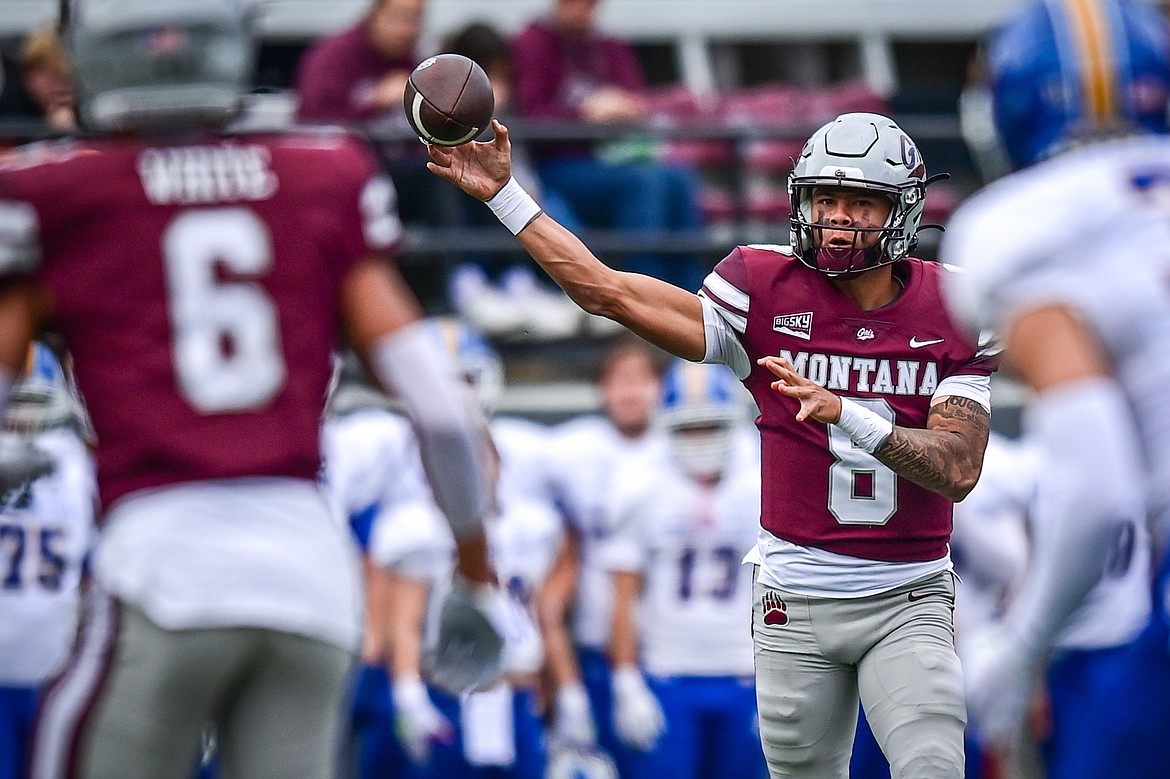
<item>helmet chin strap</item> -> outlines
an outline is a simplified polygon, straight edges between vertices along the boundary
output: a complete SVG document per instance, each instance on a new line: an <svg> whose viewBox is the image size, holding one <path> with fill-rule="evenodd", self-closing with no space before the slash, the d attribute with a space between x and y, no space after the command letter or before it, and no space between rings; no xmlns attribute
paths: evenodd
<svg viewBox="0 0 1170 779"><path fill-rule="evenodd" d="M816 250L816 263L819 270L835 277L847 277L868 270L881 264L881 251L876 247L863 248L859 247L823 247Z"/></svg>

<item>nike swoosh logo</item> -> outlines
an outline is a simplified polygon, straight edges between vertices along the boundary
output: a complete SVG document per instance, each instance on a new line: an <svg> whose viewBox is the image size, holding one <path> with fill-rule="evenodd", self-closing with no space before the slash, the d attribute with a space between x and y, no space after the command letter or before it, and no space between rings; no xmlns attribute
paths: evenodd
<svg viewBox="0 0 1170 779"><path fill-rule="evenodd" d="M912 603L917 602L933 595L941 594L936 591L930 592L931 591L920 593L912 590L908 594L908 601Z"/></svg>
<svg viewBox="0 0 1170 779"><path fill-rule="evenodd" d="M945 339L940 338L931 340L919 341L916 337L912 337L909 343L910 347L916 349L935 344L942 343Z"/></svg>

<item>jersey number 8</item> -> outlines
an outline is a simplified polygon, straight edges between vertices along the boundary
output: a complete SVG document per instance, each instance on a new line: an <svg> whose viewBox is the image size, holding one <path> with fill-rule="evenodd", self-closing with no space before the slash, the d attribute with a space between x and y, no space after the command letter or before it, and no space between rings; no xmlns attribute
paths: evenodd
<svg viewBox="0 0 1170 779"><path fill-rule="evenodd" d="M828 447L836 461L829 469L829 487L828 508L839 524L883 525L891 519L897 508L897 475L871 454L856 446L849 436L834 425L828 425ZM895 415L893 410L885 400L869 398L853 398L852 400L893 423Z"/></svg>

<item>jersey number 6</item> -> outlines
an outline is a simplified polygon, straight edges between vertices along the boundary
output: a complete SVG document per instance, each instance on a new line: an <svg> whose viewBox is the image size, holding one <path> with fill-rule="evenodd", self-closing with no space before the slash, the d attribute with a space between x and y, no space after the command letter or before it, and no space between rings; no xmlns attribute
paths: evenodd
<svg viewBox="0 0 1170 779"><path fill-rule="evenodd" d="M203 413L229 413L259 408L273 399L283 387L287 372L282 353L276 306L261 285L247 280L222 280L217 272L256 277L268 271L273 261L272 239L266 224L250 208L227 208L184 211L175 217L163 235L163 250L168 282L173 345L180 390L193 407Z"/></svg>

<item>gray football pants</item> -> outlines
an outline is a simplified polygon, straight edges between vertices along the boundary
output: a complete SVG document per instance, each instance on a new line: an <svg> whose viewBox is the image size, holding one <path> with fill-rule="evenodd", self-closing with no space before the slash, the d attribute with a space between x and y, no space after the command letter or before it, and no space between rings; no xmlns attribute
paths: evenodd
<svg viewBox="0 0 1170 779"><path fill-rule="evenodd" d="M108 600L104 603L107 640L84 644L95 633L95 623L87 618L77 663L66 671L59 688L50 693L39 723L33 777L77 776L86 779L185 779L194 775L206 724L215 724L219 773L225 779L331 779L337 774L341 753L340 740L353 656L339 647L298 635L257 628L226 628L171 631L161 629L136 608ZM87 654L102 665L99 673L87 673ZM92 680L91 684L69 683L73 671Z"/></svg>
<svg viewBox="0 0 1170 779"><path fill-rule="evenodd" d="M954 583L951 572L944 572L879 595L853 599L808 598L756 584L752 608L758 704L762 742L772 779L846 779L857 720L859 695L874 736L890 763L893 779L961 779L964 774L964 732L966 717L961 668L953 642Z"/></svg>

